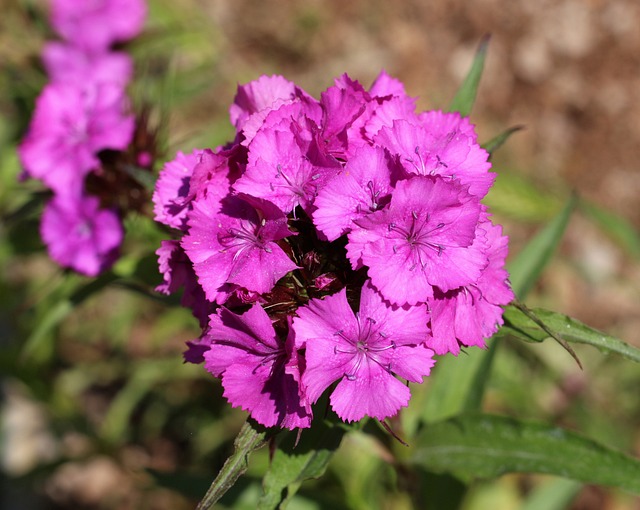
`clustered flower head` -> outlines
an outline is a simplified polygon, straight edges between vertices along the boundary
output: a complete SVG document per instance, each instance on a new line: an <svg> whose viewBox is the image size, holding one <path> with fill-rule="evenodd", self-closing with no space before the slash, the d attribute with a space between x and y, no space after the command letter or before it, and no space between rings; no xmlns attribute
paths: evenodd
<svg viewBox="0 0 640 510"><path fill-rule="evenodd" d="M434 354L457 353L465 346L482 346L502 323L502 306L514 299L504 267L508 241L481 201L494 182L487 152L480 147L473 127L465 116L439 111L415 112L415 100L406 94L402 83L382 72L368 90L345 74L316 99L281 76L264 76L239 88L229 114L237 132L234 141L222 147L178 154L160 173L154 197L156 220L174 229L176 239L165 241L158 252L164 283L157 290L170 294L183 286L183 305L190 307L204 329L200 338L188 343L185 360L202 363L210 373L221 379L225 396L232 405L244 409L260 424L292 429L310 427L313 405L327 391L331 407L344 422L356 421L368 416L381 420L396 415L411 399L407 382L421 382L434 365Z"/></svg>
<svg viewBox="0 0 640 510"><path fill-rule="evenodd" d="M132 77L133 66L131 58L126 54L112 49L114 44L126 41L140 33L146 14L145 0L94 0L87 2L72 0L50 0L50 23L62 40L46 42L41 55L50 80L38 98L29 129L19 148L19 156L24 169L23 177L39 178L54 194L45 207L41 228L41 235L52 258L61 265L86 275L95 276L116 261L123 234L123 227L114 195L106 190L108 181L114 181L114 162L122 161L133 139L136 127L134 117L130 113L125 89Z"/></svg>

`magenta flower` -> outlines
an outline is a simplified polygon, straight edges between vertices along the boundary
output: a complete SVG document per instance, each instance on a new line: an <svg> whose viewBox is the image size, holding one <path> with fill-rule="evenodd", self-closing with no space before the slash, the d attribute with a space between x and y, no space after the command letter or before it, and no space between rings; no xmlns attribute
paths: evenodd
<svg viewBox="0 0 640 510"><path fill-rule="evenodd" d="M488 153L477 144L475 134L469 134L467 120L463 122L458 114L440 114L439 120L432 115L416 116L413 121L403 120L394 120L392 127L383 127L375 137L375 142L385 147L393 154L398 154L401 162L408 173L425 176L436 175L458 179L462 184L468 185L470 194L483 198L493 183L495 174L489 172L491 165L488 161ZM450 115L448 122L444 122L442 116Z"/></svg>
<svg viewBox="0 0 640 510"><path fill-rule="evenodd" d="M147 13L145 0L51 0L51 23L56 32L67 41L81 48L92 51L108 49L113 43L129 40L139 34L142 29Z"/></svg>
<svg viewBox="0 0 640 510"><path fill-rule="evenodd" d="M165 163L159 175L152 198L154 205L155 220L171 227L182 230L186 230L186 220L189 202L187 198L189 194L191 177L195 167L201 159L203 151L197 149L186 155L179 151L173 160Z"/></svg>
<svg viewBox="0 0 640 510"><path fill-rule="evenodd" d="M508 274L504 267L507 250L507 237L501 235L502 228L492 224L487 214L483 213L479 227L484 233L484 247L489 263L477 281L466 286L444 293L436 289L433 299L427 300L431 311L431 321L433 336L426 344L438 354L452 353L456 356L460 350L460 345L484 347L486 338L494 334L502 323L503 307L515 298L508 282Z"/></svg>
<svg viewBox="0 0 640 510"><path fill-rule="evenodd" d="M271 129L261 129L254 137L249 147L249 158L245 173L233 186L234 190L271 201L287 214L293 212L297 206L308 212L318 192L330 177L336 174L340 166L336 161L330 166L317 166L319 161L309 155L309 150L312 143L300 139L291 120L285 119ZM325 160L321 160L319 164L324 165Z"/></svg>
<svg viewBox="0 0 640 510"><path fill-rule="evenodd" d="M345 289L321 300L315 299L297 310L298 317L293 320L296 345L299 349L305 348L306 367L302 375L302 385L310 402L314 403L332 383L339 381L330 398L331 406L340 418L346 421L355 421L367 416L382 420L397 413L400 408L406 406L410 398L410 389L394 376L397 375L411 382L421 382L423 377L428 375L434 363L433 352L424 345L429 332L427 325L428 314L425 306L406 307L402 308L389 305L367 281L362 288L359 312L354 314L348 303Z"/></svg>
<svg viewBox="0 0 640 510"><path fill-rule="evenodd" d="M90 84L83 86L59 83L47 85L38 99L29 130L19 149L19 156L28 176L41 180L58 194L79 196L85 175L99 168L100 162L96 154L103 149L124 150L130 142L134 126L134 117L125 115L126 100L123 88L112 83Z"/></svg>
<svg viewBox="0 0 640 510"><path fill-rule="evenodd" d="M433 177L417 176L407 180L398 181L388 208L373 213L355 222L359 228L354 228L349 234L348 255L354 268L365 265L372 282L385 298L398 305L423 303L433 296L433 286L446 291L475 282L488 262L482 250L473 246L480 209L478 198L470 195L466 188L454 181Z"/></svg>
<svg viewBox="0 0 640 510"><path fill-rule="evenodd" d="M118 215L110 209L99 209L99 202L97 198L91 197L76 198L55 196L46 206L41 221L41 236L47 247L50 257L62 266L70 268L80 273L94 277L112 265L118 254L118 250L123 238L123 229Z"/></svg>
<svg viewBox="0 0 640 510"><path fill-rule="evenodd" d="M384 207L389 201L392 190L391 182L392 176L398 172L388 154L383 149L364 146L346 163L344 170L330 181L320 192L314 203L316 209L313 214L314 225L325 235L330 242L351 230L352 222Z"/></svg>
<svg viewBox="0 0 640 510"><path fill-rule="evenodd" d="M228 284L233 284L261 294L270 291L279 279L297 267L276 242L293 234L288 228L286 216L272 203L245 195L227 197L219 211L219 201L206 199L193 201L193 209L189 214L189 233L182 239L182 245L193 264L200 283L208 300L223 303L228 291Z"/></svg>
<svg viewBox="0 0 640 510"><path fill-rule="evenodd" d="M60 42L47 42L44 47L42 57L45 68L49 77L52 82L87 83L114 82L123 86L130 82L133 72L133 61L126 53L112 51L88 52L74 45Z"/></svg>
<svg viewBox="0 0 640 510"><path fill-rule="evenodd" d="M268 427L276 426L290 429L310 427L312 415L310 405L300 390L298 362L291 335L284 343L277 337L270 319L262 307L256 303L244 314L238 315L224 308L219 309L217 314L211 314L209 328L204 338L210 341L210 347L204 354L206 369L214 375L221 378L225 397L235 407L240 407L249 412L258 423Z"/></svg>

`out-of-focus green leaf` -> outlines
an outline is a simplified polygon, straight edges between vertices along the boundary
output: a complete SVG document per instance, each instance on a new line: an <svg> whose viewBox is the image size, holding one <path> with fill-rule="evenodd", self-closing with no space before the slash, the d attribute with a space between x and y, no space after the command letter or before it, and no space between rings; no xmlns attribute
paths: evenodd
<svg viewBox="0 0 640 510"><path fill-rule="evenodd" d="M448 418L464 412L471 412L480 410L484 391L497 345L495 339L489 339L487 344L491 347L487 350L474 348L460 353L458 357L448 355L439 359L430 378L431 387L428 396L422 415L422 422L431 423Z"/></svg>
<svg viewBox="0 0 640 510"><path fill-rule="evenodd" d="M509 139L511 135L525 128L519 125L507 129L487 142L481 145L490 155L496 150L500 147Z"/></svg>
<svg viewBox="0 0 640 510"><path fill-rule="evenodd" d="M581 210L592 220L601 227L602 231L628 251L633 257L640 258L640 233L624 218L612 212L596 206L596 205L581 200L579 204Z"/></svg>
<svg viewBox="0 0 640 510"><path fill-rule="evenodd" d="M212 483L204 497L198 505L196 510L211 510L219 499L231 488L242 474L247 470L249 457L253 451L260 448L265 445L269 437L273 433L273 429L267 429L257 424L249 419L243 426L234 442L235 449L233 454L228 458L223 467Z"/></svg>
<svg viewBox="0 0 640 510"><path fill-rule="evenodd" d="M483 69L490 37L488 35L483 38L478 47L470 70L449 106L449 111L456 111L465 116L469 115L475 101L479 84Z"/></svg>
<svg viewBox="0 0 640 510"><path fill-rule="evenodd" d="M531 472L551 474L584 482L617 487L635 493L640 493L640 460L636 459L597 443L572 431L544 424L528 423L505 417L479 414L461 416L425 427L415 441L416 449L411 461L423 468L438 473L451 473L463 480L469 481L480 478L493 478L509 472Z"/></svg>
<svg viewBox="0 0 640 510"><path fill-rule="evenodd" d="M632 346L617 338L594 329L577 320L562 314L538 308L530 311L555 335L568 342L578 343L591 345L606 353L615 353L636 362L640 362L640 349ZM527 341L536 342L541 342L551 337L544 329L515 306L508 306L505 310L504 317L505 323L499 334L508 334Z"/></svg>
<svg viewBox="0 0 640 510"><path fill-rule="evenodd" d="M516 295L522 300L528 294L553 255L563 236L572 213L576 205L576 197L572 196L563 209L553 220L546 225L508 265L511 284Z"/></svg>
<svg viewBox="0 0 640 510"><path fill-rule="evenodd" d="M345 432L343 428L324 421L315 423L312 428L303 431L300 440L296 445L298 431L292 431L283 438L273 456L272 463L263 480L264 493L258 504L258 510L269 510L283 508L286 504L296 493L303 481L313 478L317 478L323 475L330 460L340 443Z"/></svg>
<svg viewBox="0 0 640 510"><path fill-rule="evenodd" d="M33 360L36 353L44 348L48 351L48 348L42 344L49 339L49 335L60 323L70 313L87 299L107 286L116 280L117 276L110 272L106 272L91 282L81 286L69 296L61 299L47 310L44 316L27 339L22 350L21 355L23 360Z"/></svg>
<svg viewBox="0 0 640 510"><path fill-rule="evenodd" d="M531 182L513 172L502 172L498 174L494 185L484 201L494 214L520 222L539 223L550 219L561 209L562 204L555 196L548 193L539 191Z"/></svg>
<svg viewBox="0 0 640 510"><path fill-rule="evenodd" d="M565 510L582 488L582 484L576 481L559 478L542 484L533 489L528 495L520 510Z"/></svg>

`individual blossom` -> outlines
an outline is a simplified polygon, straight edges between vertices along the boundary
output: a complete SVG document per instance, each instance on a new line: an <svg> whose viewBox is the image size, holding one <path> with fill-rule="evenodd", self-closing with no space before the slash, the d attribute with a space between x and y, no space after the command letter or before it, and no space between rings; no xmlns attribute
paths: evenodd
<svg viewBox="0 0 640 510"><path fill-rule="evenodd" d="M206 369L214 375L221 378L225 397L234 406L248 411L257 422L268 427L274 426L291 429L309 427L311 423L311 408L300 388L298 360L291 335L283 342L277 335L267 314L259 304L255 304L240 316L225 308L220 308L217 313L211 315L208 329L204 338L210 345L203 355Z"/></svg>
<svg viewBox="0 0 640 510"><path fill-rule="evenodd" d="M422 303L433 296L433 288L437 286L444 292L477 281L488 260L481 249L473 246L480 209L479 201L457 182L437 177L416 176L406 180L398 181L388 207L357 220L354 228L349 234L348 255L354 268L366 266L373 284L387 300L399 305Z"/></svg>
<svg viewBox="0 0 640 510"><path fill-rule="evenodd" d="M124 86L131 80L133 73L133 61L126 53L111 51L87 52L73 45L55 41L46 43L43 49L42 57L45 68L49 77L52 82L87 83L113 82Z"/></svg>
<svg viewBox="0 0 640 510"><path fill-rule="evenodd" d="M41 236L47 247L50 257L61 265L88 276L95 276L112 265L118 254L118 250L123 238L123 229L118 215L112 209L100 209L98 199L94 197L84 197L76 198L56 196L46 206L42 217L41 228Z"/></svg>
<svg viewBox="0 0 640 510"><path fill-rule="evenodd" d="M114 43L128 40L138 35L142 29L147 13L146 2L142 0L50 0L51 6L51 23L54 29L63 39L83 49L93 51L107 50Z"/></svg>
<svg viewBox="0 0 640 510"><path fill-rule="evenodd" d="M451 116L448 122L437 121L430 115L419 117L409 120L394 120L392 127L384 126L375 137L374 142L385 147L392 153L398 155L401 163L409 174L428 176L437 175L459 180L463 184L468 186L471 194L483 198L493 183L496 174L489 172L491 165L488 161L488 153L477 144L475 134L469 134L467 121L463 123L458 114L444 114ZM459 121L457 126L455 120Z"/></svg>
<svg viewBox="0 0 640 510"><path fill-rule="evenodd" d="M340 166L337 162L329 163L319 155L319 160L309 155L309 149L313 141L307 141L300 138L290 120L285 119L270 129L261 129L253 139L249 147L249 153L246 171L234 185L233 190L271 201L287 214L292 212L299 206L308 213L318 192L330 178L338 172Z"/></svg>
<svg viewBox="0 0 640 510"><path fill-rule="evenodd" d="M229 196L223 202L221 210L218 200L201 199L193 202L193 208L189 215L189 231L182 241L182 245L193 264L196 274L208 300L223 304L228 296L229 284L237 285L249 291L261 294L268 292L273 288L277 281L297 266L276 242L294 234L288 229L286 216L272 203L245 195Z"/></svg>
<svg viewBox="0 0 640 510"><path fill-rule="evenodd" d="M427 344L438 354L452 353L456 356L460 350L460 345L484 347L486 338L494 334L503 322L503 307L514 299L514 294L508 282L508 274L504 267L508 248L508 238L502 235L502 230L500 226L492 224L487 214L483 212L479 227L484 233L484 249L488 259L488 264L476 282L447 292L435 291L433 298L428 300L431 313L431 325L433 334Z"/></svg>
<svg viewBox="0 0 640 510"><path fill-rule="evenodd" d="M429 375L433 363L433 352L423 344L429 333L427 322L427 311L425 306L405 307L395 307L386 302L370 283L366 281L361 290L359 311L355 314L349 305L345 289L322 299L313 299L305 306L298 308L296 317L293 321L296 345L300 349L305 349L306 366L302 376L302 386L311 403L315 403L325 390L337 381L330 398L331 407L343 421L356 421L368 416L381 420L396 414L400 408L407 405L410 398L410 389L395 376L399 376L411 382L421 382L423 377Z"/></svg>
<svg viewBox="0 0 640 510"><path fill-rule="evenodd" d="M396 172L394 163L384 149L364 146L351 158L347 162L343 171L333 178L320 192L314 203L315 209L313 216L314 224L331 242L350 230L353 222L371 213L383 208L389 201L392 190L391 180Z"/></svg>
<svg viewBox="0 0 640 510"><path fill-rule="evenodd" d="M134 117L125 114L126 100L122 87L109 83L79 85L67 83L58 83L47 85L38 99L28 132L19 148L19 156L28 176L40 179L58 194L78 196L82 191L84 177L90 172L99 168L100 162L97 153L104 149L124 150L131 140L134 127Z"/></svg>
<svg viewBox="0 0 640 510"><path fill-rule="evenodd" d="M186 220L188 211L190 182L195 166L201 161L203 150L195 149L189 154L178 152L173 160L165 163L158 177L152 199L154 204L155 220L168 226L181 230L186 230ZM229 192L227 188L225 195Z"/></svg>
<svg viewBox="0 0 640 510"><path fill-rule="evenodd" d="M191 262L177 240L164 240L156 253L158 257L159 270L163 277L163 282L156 287L155 291L168 295L176 293L179 289L183 289L181 304L192 310L194 316L199 320L202 327L207 326L208 316L213 311L213 303L206 299L203 289L199 284Z"/></svg>

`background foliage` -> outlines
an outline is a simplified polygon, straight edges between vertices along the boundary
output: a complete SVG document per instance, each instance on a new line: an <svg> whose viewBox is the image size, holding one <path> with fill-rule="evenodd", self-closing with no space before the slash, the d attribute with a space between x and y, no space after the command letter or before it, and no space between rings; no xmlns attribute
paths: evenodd
<svg viewBox="0 0 640 510"><path fill-rule="evenodd" d="M151 101L162 130L164 155L170 159L176 150L218 145L230 136L226 110L237 85L263 74L281 73L315 95L328 86L331 77L346 71L367 85L382 67L405 82L409 94L420 96L419 108L447 107L471 63L473 50L485 32L494 32L472 117L484 141L512 126L525 124L493 158L499 181L486 200L512 240L514 283L528 304L564 312L640 347L640 275L638 134L631 121L640 108L630 68L637 64L638 34L627 25L640 14L632 1L616 0L595 8L571 0L528 9L527 3L484 0L473 13L460 2L276 2L212 2L152 0L146 34L129 47L138 62L138 80L130 92L136 104ZM34 100L46 79L37 59L42 40L50 37L42 3L24 0L4 0L0 32L0 327L0 369L2 397L2 470L0 474L0 506L34 508L192 508L230 453L245 416L222 401L220 386L200 367L181 364L183 343L200 333L189 312L149 292L158 281L153 253L163 235L146 216L128 218L125 258L96 282L64 273L45 257L37 229L43 200L38 182L19 183L15 146L26 127ZM505 336L491 353L493 369L478 381L484 352L441 361L426 385L414 386L412 403L399 424L408 438L416 436L420 422L434 423L455 416L462 408L563 426L581 435L562 444L577 447L584 436L638 457L640 413L638 366L624 358L574 344L584 370L555 342L524 343ZM410 474L395 467L409 461L437 472L415 445L407 449L370 423L345 435L322 480L303 482L288 508L514 508L639 509L638 499L622 491L541 475L510 475L465 486L461 480L419 469ZM263 448L252 455L246 476L223 498L220 508L256 508L270 453ZM462 400L459 396L480 384L487 384L484 400ZM490 422L498 438L508 438L510 421ZM452 419L432 429L445 436ZM461 424L475 428L487 423L471 419Z"/></svg>

